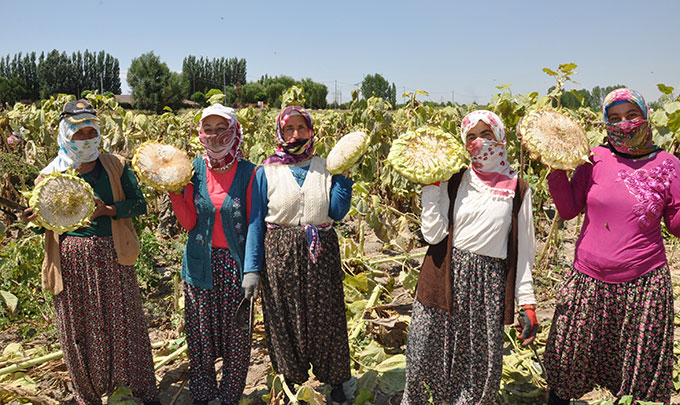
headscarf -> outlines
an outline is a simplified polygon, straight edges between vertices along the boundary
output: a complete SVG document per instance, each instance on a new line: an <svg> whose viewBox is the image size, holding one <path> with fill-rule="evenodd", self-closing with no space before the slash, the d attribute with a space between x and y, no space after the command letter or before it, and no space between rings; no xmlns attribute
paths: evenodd
<svg viewBox="0 0 680 405"><path fill-rule="evenodd" d="M62 172L70 168L76 169L85 163L91 162L97 159L99 154L98 148L101 142L100 130L99 125L97 120L86 120L75 124L68 119L61 119L59 126L59 133L57 139L59 150L56 158L40 171L41 174L51 174L53 171ZM73 135L79 130L87 127L93 127L97 132L97 137L86 140L72 140Z"/></svg>
<svg viewBox="0 0 680 405"><path fill-rule="evenodd" d="M204 158L206 164L209 169L219 169L225 167L242 156L240 149L240 145L242 141L242 127L233 109L216 104L205 109L198 128L199 140L206 151ZM225 119L227 123L227 129L221 131L215 134L206 134L203 127L203 120L210 115L216 115Z"/></svg>
<svg viewBox="0 0 680 405"><path fill-rule="evenodd" d="M477 110L466 115L461 122L461 135L472 161L471 166L473 173L487 186L496 194L513 197L517 184L517 175L515 171L510 165L507 159L506 139L504 126L500 118L491 111L483 110ZM479 123L480 120L486 123L492 130L495 140L478 138L470 142L466 141L467 133Z"/></svg>
<svg viewBox="0 0 680 405"><path fill-rule="evenodd" d="M602 109L604 121L606 125L608 140L609 144L614 150L627 155L640 156L648 154L658 149L658 146L654 145L651 127L648 120L649 109L642 95L637 91L627 88L620 88L611 92L605 97ZM638 107L642 111L643 119L625 120L615 123L609 122L608 115L608 108L626 102L628 102Z"/></svg>
<svg viewBox="0 0 680 405"><path fill-rule="evenodd" d="M287 106L278 114L276 122L276 133L278 144L276 152L264 160L262 164L283 165L290 165L298 163L307 159L314 153L314 139L313 124L311 116L306 110L299 106ZM286 142L283 135L283 130L288 120L294 115L300 115L305 119L309 132L309 139Z"/></svg>

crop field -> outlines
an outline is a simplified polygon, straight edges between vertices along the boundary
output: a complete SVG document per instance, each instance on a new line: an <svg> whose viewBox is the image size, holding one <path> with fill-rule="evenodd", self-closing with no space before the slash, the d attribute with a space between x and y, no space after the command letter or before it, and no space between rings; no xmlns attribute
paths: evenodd
<svg viewBox="0 0 680 405"><path fill-rule="evenodd" d="M370 135L370 145L362 161L350 171L355 182L350 213L335 227L340 237L352 370L357 382L355 404L398 404L404 384L405 350L414 290L426 245L419 234L420 186L401 177L385 160L393 140L406 131L429 125L459 136L460 120L468 112L482 107L496 112L506 124L510 161L532 187L538 251L533 272L541 325L537 340L537 354L542 355L554 308L554 290L573 261L573 247L582 221L580 217L565 223L557 216L545 181L549 169L522 150L515 134L518 121L531 110L542 107L558 108L581 123L592 146L599 145L605 137L600 112L584 107L565 109L559 104L570 70L553 71L557 86L548 94L513 94L503 85L488 105L436 107L419 102L415 93L407 95L409 102L397 109L381 98L359 99L356 94L349 110L313 110L317 155L325 157L341 135L360 130ZM53 318L51 297L40 288L40 267L43 255L42 236L31 232L11 210L1 209L0 220L0 402L21 401L42 404L71 403L68 373L61 358ZM144 188L149 213L134 220L143 249L136 266L149 327L162 403L188 404L188 363L184 339L183 288L179 273L186 234L174 218L167 195ZM30 190L37 174L57 153L56 137L60 111L74 96L59 95L33 104L18 103L0 111L0 196L26 205L25 192ZM193 157L203 153L196 130L200 109L169 111L159 114L125 110L113 98L91 93L87 98L101 117L102 150L121 154L130 161L136 147L149 140L173 144ZM287 386L272 372L267 355L261 309L258 302L250 369L243 404L284 403L294 397L312 404L324 403L325 387L312 379L301 386ZM505 328L504 374L497 400L502 404L542 403L548 397L542 367L532 350L520 345L514 328ZM277 110L249 108L236 110L244 132L242 149L247 159L257 164L275 150L274 124ZM660 85L663 95L652 116L656 143L671 153L677 153L680 140L680 99L679 90ZM680 260L677 240L665 232L667 251L672 272L676 312L680 309ZM611 404L614 399L606 390L595 389L578 403ZM131 403L126 388L121 386L109 399L109 403ZM680 402L680 370L675 361L673 402ZM16 141L9 136L23 126L23 139ZM680 355L680 342L676 331L675 353Z"/></svg>

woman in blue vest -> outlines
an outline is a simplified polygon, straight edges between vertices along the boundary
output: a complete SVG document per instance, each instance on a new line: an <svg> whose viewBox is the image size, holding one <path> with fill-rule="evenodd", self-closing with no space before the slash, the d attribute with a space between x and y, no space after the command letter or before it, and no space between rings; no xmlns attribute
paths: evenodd
<svg viewBox="0 0 680 405"><path fill-rule="evenodd" d="M237 327L235 320L237 307L244 297L249 298L257 293L259 273L251 273L244 278L243 269L246 236L251 203L251 186L255 165L241 158L240 146L242 134L241 126L233 110L220 104L215 104L203 110L198 129L200 141L207 153L193 161L194 175L182 193L169 193L178 222L189 232L183 259L181 274L185 282L185 314L187 343L190 360L190 392L195 404L205 404L216 398L224 404L237 404L245 386L250 353L250 331ZM222 377L218 388L214 362L220 357L223 361Z"/></svg>

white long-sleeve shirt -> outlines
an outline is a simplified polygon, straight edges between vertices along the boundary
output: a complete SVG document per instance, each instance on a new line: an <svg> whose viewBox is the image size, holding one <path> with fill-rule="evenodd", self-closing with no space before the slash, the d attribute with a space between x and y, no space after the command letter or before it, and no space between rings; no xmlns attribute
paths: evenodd
<svg viewBox="0 0 680 405"><path fill-rule="evenodd" d="M453 246L476 254L503 259L507 258L507 248L511 222L513 201L512 197L492 193L489 187L482 183L472 170L467 170L463 175L457 193L454 209L454 225ZM518 259L515 286L515 298L518 305L535 304L536 300L534 296L532 270L535 257L535 244L531 197L531 191L528 187L518 214ZM448 182L442 182L438 185L423 186L421 222L423 236L429 244L438 244L449 234L449 209Z"/></svg>

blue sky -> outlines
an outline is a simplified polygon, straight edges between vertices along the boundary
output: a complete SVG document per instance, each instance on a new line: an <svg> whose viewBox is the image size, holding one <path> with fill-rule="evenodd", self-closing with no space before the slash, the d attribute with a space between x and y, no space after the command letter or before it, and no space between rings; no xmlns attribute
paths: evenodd
<svg viewBox="0 0 680 405"><path fill-rule="evenodd" d="M298 79L310 77L329 86L329 99L333 99L336 80L345 102L366 74L379 73L397 86L398 94L420 88L430 92L430 98L437 101L454 99L458 102L487 102L500 84L511 83L513 92L545 91L554 82L540 69L570 62L578 64L575 88L624 84L641 91L649 101L660 97L656 83L680 87L680 1L577 0L573 1L402 1L346 0L342 2L304 1L127 1L96 0L85 2L0 0L0 55L57 49L69 53L79 50L103 50L118 58L122 72L128 68L132 59L151 50L173 70L180 72L183 58L188 55L210 57L238 57L247 59L248 81L256 80L263 75L288 75Z"/></svg>

